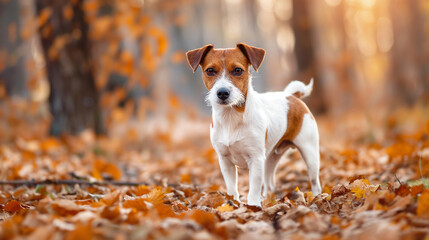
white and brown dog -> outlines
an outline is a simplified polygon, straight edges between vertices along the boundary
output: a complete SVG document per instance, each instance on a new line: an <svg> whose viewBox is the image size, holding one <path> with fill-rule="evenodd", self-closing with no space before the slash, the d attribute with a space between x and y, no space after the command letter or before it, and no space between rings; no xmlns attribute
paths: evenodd
<svg viewBox="0 0 429 240"><path fill-rule="evenodd" d="M313 195L321 194L321 189L319 181L319 136L316 122L306 105L299 99L309 95L312 90L313 80L307 86L300 82L294 81L289 84L284 91L263 93L257 93L252 87L250 70L251 66L257 71L265 56L265 50L240 43L235 48L227 49L214 49L212 45L207 45L201 48L190 51L186 53L188 61L194 73L200 64L203 71L203 81L209 91L206 100L212 107L212 123L210 131L212 144L218 155L220 167L227 187L227 194L233 196L235 200L239 200L239 194L237 188L237 167L249 169L249 189L247 204L261 206L261 197L262 183L264 182L264 189L263 196L266 197L268 190L273 191L275 186L275 173L277 164L280 158L289 147L296 147L300 152L307 165Z"/></svg>

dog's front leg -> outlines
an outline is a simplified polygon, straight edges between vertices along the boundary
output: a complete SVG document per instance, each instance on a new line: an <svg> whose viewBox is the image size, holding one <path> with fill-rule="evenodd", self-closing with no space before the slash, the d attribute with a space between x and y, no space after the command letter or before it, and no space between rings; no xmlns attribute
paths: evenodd
<svg viewBox="0 0 429 240"><path fill-rule="evenodd" d="M260 156L258 157L252 157L249 162L248 160L249 172L249 189L247 205L261 206L261 195L262 185L264 173L264 156Z"/></svg>
<svg viewBox="0 0 429 240"><path fill-rule="evenodd" d="M219 163L220 167L226 186L228 195L233 196L234 200L239 201L239 195L237 187L238 180L237 179L237 167L233 164L229 158L229 157L219 155Z"/></svg>

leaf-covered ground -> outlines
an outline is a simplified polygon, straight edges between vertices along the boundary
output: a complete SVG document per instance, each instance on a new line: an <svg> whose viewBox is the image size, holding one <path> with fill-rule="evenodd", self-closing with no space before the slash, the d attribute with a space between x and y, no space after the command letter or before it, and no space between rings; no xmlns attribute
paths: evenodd
<svg viewBox="0 0 429 240"><path fill-rule="evenodd" d="M0 150L1 161L0 180L28 180L28 185L16 185L4 184L0 185L0 239L35 239L206 239L228 238L251 239L277 239L281 238L310 239L429 239L429 126L427 111L419 109L392 113L389 118L376 121L360 114L352 114L336 118L318 117L321 135L321 178L323 193L315 198L310 192L304 163L297 152L289 152L281 162L277 172L277 190L266 199L262 209L246 206L245 201L248 188L247 172L243 170L239 171L239 187L242 203L235 202L227 196L215 153L211 148L208 135L209 120L205 119L171 117L167 120L117 126L108 137L96 137L90 132L83 132L80 136L44 137L22 137L18 135L11 141L3 141ZM78 182L99 182L118 181L126 185L72 184ZM33 181L68 180L69 184L35 184ZM137 187L131 183L141 183Z"/></svg>

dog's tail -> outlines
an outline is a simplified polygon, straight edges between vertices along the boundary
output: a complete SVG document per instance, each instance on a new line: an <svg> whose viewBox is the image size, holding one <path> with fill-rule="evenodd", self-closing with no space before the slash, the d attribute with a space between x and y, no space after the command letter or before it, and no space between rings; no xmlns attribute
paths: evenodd
<svg viewBox="0 0 429 240"><path fill-rule="evenodd" d="M289 83L287 87L284 90L284 92L288 94L293 95L299 98L304 98L310 95L312 91L313 87L313 77L308 85L305 85L303 82L295 80Z"/></svg>

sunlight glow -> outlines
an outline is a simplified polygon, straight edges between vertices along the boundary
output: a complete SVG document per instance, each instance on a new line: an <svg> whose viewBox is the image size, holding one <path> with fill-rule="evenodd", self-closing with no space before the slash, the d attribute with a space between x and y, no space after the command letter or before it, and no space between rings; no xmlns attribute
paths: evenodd
<svg viewBox="0 0 429 240"><path fill-rule="evenodd" d="M378 20L377 25L377 41L380 51L385 52L389 52L392 47L394 42L393 29L391 20L385 17L382 17Z"/></svg>
<svg viewBox="0 0 429 240"><path fill-rule="evenodd" d="M276 1L274 11L276 15L277 18L283 21L285 21L289 20L292 16L293 9L291 0L282 0L280 1Z"/></svg>
<svg viewBox="0 0 429 240"><path fill-rule="evenodd" d="M295 43L294 34L292 28L288 25L284 25L278 30L276 39L277 41L277 43L280 49L285 52L292 52L294 48Z"/></svg>
<svg viewBox="0 0 429 240"><path fill-rule="evenodd" d="M333 7L338 6L341 2L341 0L325 0L325 1L328 5Z"/></svg>

